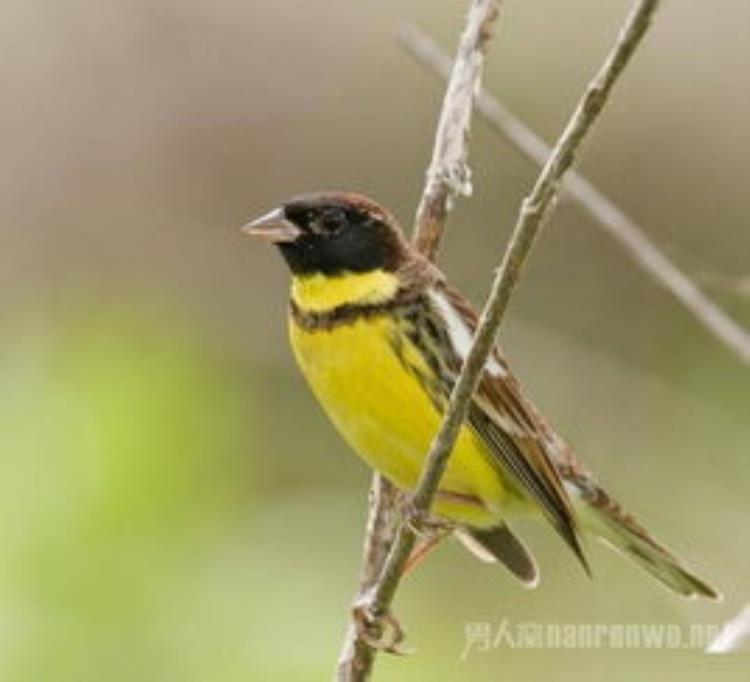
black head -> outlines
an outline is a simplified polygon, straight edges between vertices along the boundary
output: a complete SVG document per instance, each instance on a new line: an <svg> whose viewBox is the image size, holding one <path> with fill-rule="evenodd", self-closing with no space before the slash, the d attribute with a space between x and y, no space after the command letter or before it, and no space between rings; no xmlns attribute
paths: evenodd
<svg viewBox="0 0 750 682"><path fill-rule="evenodd" d="M293 198L277 209L246 225L242 230L248 234L264 237L277 245L293 273L298 274L322 273L332 275L348 272L366 272L380 269L396 271L407 256L408 248L396 221L387 211L376 203L359 195L344 193L319 193Z"/></svg>

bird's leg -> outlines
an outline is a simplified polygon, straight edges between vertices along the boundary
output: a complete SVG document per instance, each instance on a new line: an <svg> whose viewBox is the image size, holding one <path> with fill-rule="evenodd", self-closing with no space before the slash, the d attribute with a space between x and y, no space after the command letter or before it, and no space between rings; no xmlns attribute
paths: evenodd
<svg viewBox="0 0 750 682"><path fill-rule="evenodd" d="M402 576L406 576L419 566L425 560L428 555L440 542L444 538L447 533L431 533L427 534L423 533L408 558L402 572Z"/></svg>
<svg viewBox="0 0 750 682"><path fill-rule="evenodd" d="M400 655L411 653L401 646L405 638L404 631L396 617L390 611L374 612L370 595L365 595L352 606L352 618L359 638L373 648L385 652ZM402 575L407 575L426 559L428 554L449 534L455 529L455 524L415 509L410 496L405 494L399 502L403 520L417 535L418 541L408 558L404 567Z"/></svg>
<svg viewBox="0 0 750 682"><path fill-rule="evenodd" d="M400 503L402 519L405 524L413 531L416 536L424 541L434 544L433 537L438 534L438 540L455 529L455 524L445 519L436 516L425 510L419 509L414 505L413 496L410 494L406 494ZM435 497L442 497L443 493L439 491Z"/></svg>
<svg viewBox="0 0 750 682"><path fill-rule="evenodd" d="M352 618L359 638L373 648L385 652L400 655L412 653L402 647L405 636L403 629L395 616L388 610L382 612L373 610L371 596L365 595L352 607ZM402 575L406 575L416 568L439 543L447 535L454 530L454 525L426 514L420 516L419 521L415 523L410 507L410 502L408 498L402 502L402 507L405 523L414 523L413 529L418 537L418 542L407 559Z"/></svg>
<svg viewBox="0 0 750 682"><path fill-rule="evenodd" d="M407 575L425 560L427 556L439 543L443 538L455 529L455 524L435 516L426 511L415 508L412 498L409 494L401 501L402 515L404 522L413 532L417 536L417 541L409 556L403 569L402 576Z"/></svg>

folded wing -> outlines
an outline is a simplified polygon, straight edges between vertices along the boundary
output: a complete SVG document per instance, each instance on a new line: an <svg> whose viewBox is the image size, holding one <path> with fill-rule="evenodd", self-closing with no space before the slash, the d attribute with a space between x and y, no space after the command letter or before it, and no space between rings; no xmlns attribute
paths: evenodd
<svg viewBox="0 0 750 682"><path fill-rule="evenodd" d="M573 508L546 446L543 431L532 409L528 409L520 392L519 387L500 354L494 351L482 376L468 415L469 424L486 445L497 466L516 483L517 487L539 506L561 536L571 548L588 573L589 568L581 546L578 526ZM477 325L477 315L464 296L442 283L431 295L435 310L446 332L446 343L452 348L445 371L457 376Z"/></svg>

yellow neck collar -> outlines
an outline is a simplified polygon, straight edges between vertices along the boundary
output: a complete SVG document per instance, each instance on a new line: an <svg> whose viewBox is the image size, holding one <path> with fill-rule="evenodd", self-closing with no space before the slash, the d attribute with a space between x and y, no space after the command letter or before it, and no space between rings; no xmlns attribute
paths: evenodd
<svg viewBox="0 0 750 682"><path fill-rule="evenodd" d="M291 298L300 309L313 312L323 312L347 304L361 305L382 303L392 298L399 288L399 279L395 274L378 269L370 272L362 273L345 273L338 275L330 275L318 274L292 277Z"/></svg>

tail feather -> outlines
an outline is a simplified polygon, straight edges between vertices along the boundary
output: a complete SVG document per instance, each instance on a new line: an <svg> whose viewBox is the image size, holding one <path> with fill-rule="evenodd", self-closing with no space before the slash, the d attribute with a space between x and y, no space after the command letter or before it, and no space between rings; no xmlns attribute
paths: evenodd
<svg viewBox="0 0 750 682"><path fill-rule="evenodd" d="M631 516L623 511L619 504L609 496L606 492L587 477L584 481L578 480L574 483L582 503L579 512L584 526L606 544L633 561L675 592L687 598L704 597L716 600L722 599L720 593L685 567L679 559L653 537Z"/></svg>
<svg viewBox="0 0 750 682"><path fill-rule="evenodd" d="M501 525L487 529L481 529L464 527L456 529L455 534L465 547L481 560L489 562L500 562L517 578L527 587L535 587L538 582L538 570L535 560L529 551L505 523Z"/></svg>

